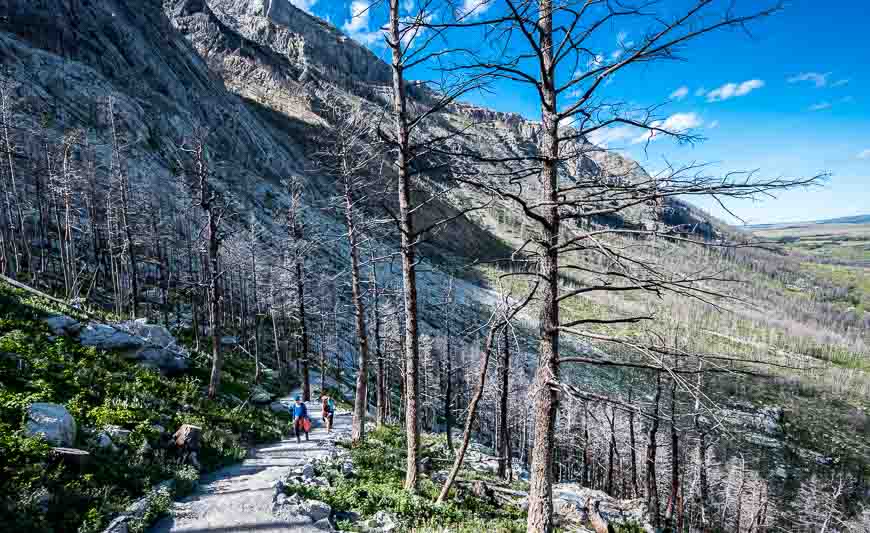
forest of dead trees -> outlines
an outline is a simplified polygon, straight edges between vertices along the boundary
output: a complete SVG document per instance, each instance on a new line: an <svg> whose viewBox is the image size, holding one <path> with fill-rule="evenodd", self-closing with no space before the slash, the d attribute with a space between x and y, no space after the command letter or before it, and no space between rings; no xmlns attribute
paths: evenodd
<svg viewBox="0 0 870 533"><path fill-rule="evenodd" d="M797 512L806 532L847 520L846 495L860 491L863 480L845 475L813 480L800 496L819 511L802 513L774 498L767 482L738 455L714 455L723 434L705 391L705 380L717 374L763 376L766 363L698 349L642 328L658 318L647 313L569 316L561 310L573 299L638 292L712 307L734 296L716 285L734 281L716 268L689 274L655 253L663 245L677 245L756 272L772 268L787 277L787 268L737 242L699 237L693 228L658 224L670 200L679 197L752 198L816 182L820 177L767 179L748 172L715 177L699 166L674 167L639 180L605 170L589 174L569 172L595 148L584 142L589 134L617 123L690 143L692 132L667 130L649 109L627 109L602 103L595 92L622 68L670 59L680 48L705 33L747 24L775 13L775 4L740 15L715 11L715 2L697 1L679 15L654 20L637 8L553 1L511 1L479 18L457 11L436 23L425 14L451 5L430 1L405 14L403 1L389 0L385 35L393 77L390 105L377 110L382 120L372 120L372 109L325 86L314 90L319 112L328 124L308 171L331 179L334 196L313 196L303 174L282 181L283 201L267 223L223 185L221 155L211 146L209 131L194 126L166 152L175 180L157 185L130 169L128 154L134 137L120 128L113 96L97 98L91 129L71 128L58 135L49 110L27 108L17 96L22 86L6 78L0 84L2 191L0 215L0 270L6 276L40 288L77 305L98 308L117 317L149 318L184 336L212 361L209 397L218 396L224 352L255 359L256 381L268 367L286 383L300 382L306 401L326 388L326 378L354 400L353 441L364 439L368 412L378 424L403 424L407 435L406 489L413 492L424 469L419 460L420 431L446 432L451 454L444 466L452 469L440 498L447 499L471 439L488 446L500 460L498 474L510 481L518 468L530 474L528 532L553 531L552 486L572 481L619 498L643 498L654 526L672 530L766 531L781 518L776 513ZM417 269L434 235L449 234L453 221L489 207L496 198L529 228L523 245L498 262L491 306L464 296L467 281L442 275L436 289L417 290ZM535 86L541 102L540 145L535 153L505 156L474 145L471 129L434 137L426 127L461 97L495 80ZM616 17L638 17L653 28L635 43L620 43L620 54L590 62L585 39ZM407 77L428 60L454 53L450 85L440 85L425 104L410 98ZM512 39L513 57L435 49L442 38L455 31L482 32L492 39ZM434 200L460 190L473 191L473 206L424 224L420 215ZM631 215L654 221L641 227L621 228L592 223L602 217ZM577 342L609 347L605 357L578 355ZM582 376L596 373L619 385L603 391ZM847 336L862 325L841 315L837 329ZM425 306L427 327L421 329L420 308ZM564 74L584 64L581 75Z"/></svg>

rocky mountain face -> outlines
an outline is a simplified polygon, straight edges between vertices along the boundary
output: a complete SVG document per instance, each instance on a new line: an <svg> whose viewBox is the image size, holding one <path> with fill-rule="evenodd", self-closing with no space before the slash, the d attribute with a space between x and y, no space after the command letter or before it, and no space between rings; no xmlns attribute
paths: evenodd
<svg viewBox="0 0 870 533"><path fill-rule="evenodd" d="M35 122L37 116L52 117L41 125L43 137L58 139L75 127L87 131L97 152L107 152L109 144L108 118L104 103L111 97L117 127L127 143L125 153L132 181L145 190L157 187L170 192L175 185L177 151L196 126L208 128L212 152L220 156L219 188L231 193L243 211L252 210L275 235L280 232L275 215L289 204L279 180L292 176L304 176L313 204L335 192L330 178L310 172L310 155L324 124L311 88L328 86L349 97L361 99L374 114L382 111L390 95L390 72L387 65L366 48L347 37L331 25L298 9L286 0L111 0L96 2L83 0L7 1L5 18L0 18L0 58L7 78L13 80L15 108L21 123ZM435 132L450 125L475 123L471 143L483 143L505 154L527 154L536 149L539 125L512 114L504 114L466 104L457 104L429 127ZM437 242L442 249L459 256L499 248L499 238L485 225L462 218L451 229L451 237ZM595 150L575 172L598 172L616 168L645 176L642 168L616 154ZM438 217L455 212L461 194L434 205L427 216ZM43 144L33 136L20 150L32 158L38 154ZM425 100L426 92L416 88L411 93Z"/></svg>

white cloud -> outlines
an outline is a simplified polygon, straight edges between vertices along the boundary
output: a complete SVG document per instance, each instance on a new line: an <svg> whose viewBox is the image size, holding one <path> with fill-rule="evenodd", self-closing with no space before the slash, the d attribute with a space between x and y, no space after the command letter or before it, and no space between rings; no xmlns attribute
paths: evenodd
<svg viewBox="0 0 870 533"><path fill-rule="evenodd" d="M858 159L870 159L870 149L866 149L862 151L857 155Z"/></svg>
<svg viewBox="0 0 870 533"><path fill-rule="evenodd" d="M343 30L350 34L357 33L368 29L370 14L370 6L368 2L364 0L353 0L350 7L350 18L343 26Z"/></svg>
<svg viewBox="0 0 870 533"><path fill-rule="evenodd" d="M834 82L829 86L834 87L839 87L847 85L851 80L849 79L841 79Z"/></svg>
<svg viewBox="0 0 870 533"><path fill-rule="evenodd" d="M637 130L634 127L626 125L619 125L600 129L593 132L588 136L588 140L595 145L607 149L610 144L626 140L636 135Z"/></svg>
<svg viewBox="0 0 870 533"><path fill-rule="evenodd" d="M788 83L796 83L806 81L814 83L816 88L820 88L825 87L828 83L828 77L833 73L829 72L825 73L809 72L805 72L789 78L787 79Z"/></svg>
<svg viewBox="0 0 870 533"><path fill-rule="evenodd" d="M313 9L315 4L317 4L317 0L290 0L290 3L307 13L313 13L311 10Z"/></svg>
<svg viewBox="0 0 870 533"><path fill-rule="evenodd" d="M653 121L650 125L655 128L659 128L666 131L674 133L684 133L691 129L699 127L703 125L703 121L697 113L691 112L687 113L679 113L672 115L663 121ZM631 143L638 144L653 140L663 134L652 131L646 131L640 136L635 138Z"/></svg>
<svg viewBox="0 0 870 533"><path fill-rule="evenodd" d="M719 125L719 121L717 120L713 120L708 126L709 129L714 129L718 127Z"/></svg>
<svg viewBox="0 0 870 533"><path fill-rule="evenodd" d="M702 87L696 90L694 94L698 97L704 96L707 92L706 88Z"/></svg>
<svg viewBox="0 0 870 533"><path fill-rule="evenodd" d="M308 13L313 13L312 8L317 4L318 0L290 0L290 3L296 7Z"/></svg>
<svg viewBox="0 0 870 533"><path fill-rule="evenodd" d="M466 19L472 19L480 17L488 11L492 5L493 0L463 0L462 6L459 9L461 16Z"/></svg>
<svg viewBox="0 0 870 533"><path fill-rule="evenodd" d="M625 31L619 31L617 34L616 41L618 45L623 46L626 41L628 37L628 33Z"/></svg>
<svg viewBox="0 0 870 533"><path fill-rule="evenodd" d="M707 101L712 102L723 101L735 97L747 95L754 90L761 88L765 86L765 81L758 79L754 79L745 81L741 83L727 83L718 88L707 93Z"/></svg>
<svg viewBox="0 0 870 533"><path fill-rule="evenodd" d="M376 32L369 31L370 10L370 3L366 0L353 0L350 7L350 19L346 21L342 28L350 37L362 44L370 45L376 42L380 36L380 32Z"/></svg>
<svg viewBox="0 0 870 533"><path fill-rule="evenodd" d="M822 102L821 102L811 105L809 108L810 111L816 111L828 109L832 107L832 104L826 101Z"/></svg>
<svg viewBox="0 0 870 533"><path fill-rule="evenodd" d="M669 98L673 100L677 100L678 101L684 99L689 93L689 89L685 86L681 86L670 94Z"/></svg>

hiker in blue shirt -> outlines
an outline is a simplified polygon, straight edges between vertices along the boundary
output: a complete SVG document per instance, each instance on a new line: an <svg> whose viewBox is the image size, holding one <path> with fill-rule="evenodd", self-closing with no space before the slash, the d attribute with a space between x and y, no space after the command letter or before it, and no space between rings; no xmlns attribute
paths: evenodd
<svg viewBox="0 0 870 533"><path fill-rule="evenodd" d="M307 411L307 406L301 400L301 396L295 396L295 403L288 408L293 417L293 423L295 435L297 439L297 442L301 442L300 432L305 432L305 441L309 441L310 420Z"/></svg>

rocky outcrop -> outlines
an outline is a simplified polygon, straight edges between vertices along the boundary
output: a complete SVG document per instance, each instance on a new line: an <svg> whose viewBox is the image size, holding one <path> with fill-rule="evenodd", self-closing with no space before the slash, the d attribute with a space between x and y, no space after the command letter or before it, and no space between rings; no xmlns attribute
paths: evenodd
<svg viewBox="0 0 870 533"><path fill-rule="evenodd" d="M44 318L44 321L53 334L57 336L77 334L81 329L81 325L77 320L65 315L58 314Z"/></svg>
<svg viewBox="0 0 870 533"><path fill-rule="evenodd" d="M250 402L257 404L267 404L271 402L274 395L259 385L253 388L250 397Z"/></svg>
<svg viewBox="0 0 870 533"><path fill-rule="evenodd" d="M153 487L150 492L129 506L107 526L103 533L129 533L131 529L128 524L140 521L149 511L152 507L156 498L168 498L172 496L175 485L175 480L167 480Z"/></svg>
<svg viewBox="0 0 870 533"><path fill-rule="evenodd" d="M566 531L584 532L591 530L590 515L597 511L595 518L599 518L613 527L634 525L649 533L653 533L654 530L650 523L645 503L642 499L632 500L620 500L613 498L602 491L583 487L575 483L564 483L553 486L553 507L559 522Z"/></svg>
<svg viewBox="0 0 870 533"><path fill-rule="evenodd" d="M286 517L302 517L308 521L316 528L328 531L333 531L333 526L331 521L332 509L328 504L321 501L301 498L299 494L293 494L289 496L283 492L283 485L279 485L273 500L273 513L279 516Z"/></svg>
<svg viewBox="0 0 870 533"><path fill-rule="evenodd" d="M106 324L93 323L86 326L80 333L79 340L82 345L108 351L130 351L142 348L145 344L145 340L125 331Z"/></svg>
<svg viewBox="0 0 870 533"><path fill-rule="evenodd" d="M75 420L63 405L51 403L33 403L27 409L27 420L25 426L25 431L28 436L41 436L50 443L59 447L72 447L75 443L77 429Z"/></svg>
<svg viewBox="0 0 870 533"><path fill-rule="evenodd" d="M82 345L109 351L120 351L126 358L139 361L143 365L152 367L168 373L179 372L187 369L189 353L178 345L173 335L164 326L149 324L144 318L114 325L95 323L88 324L79 334L79 340Z"/></svg>

